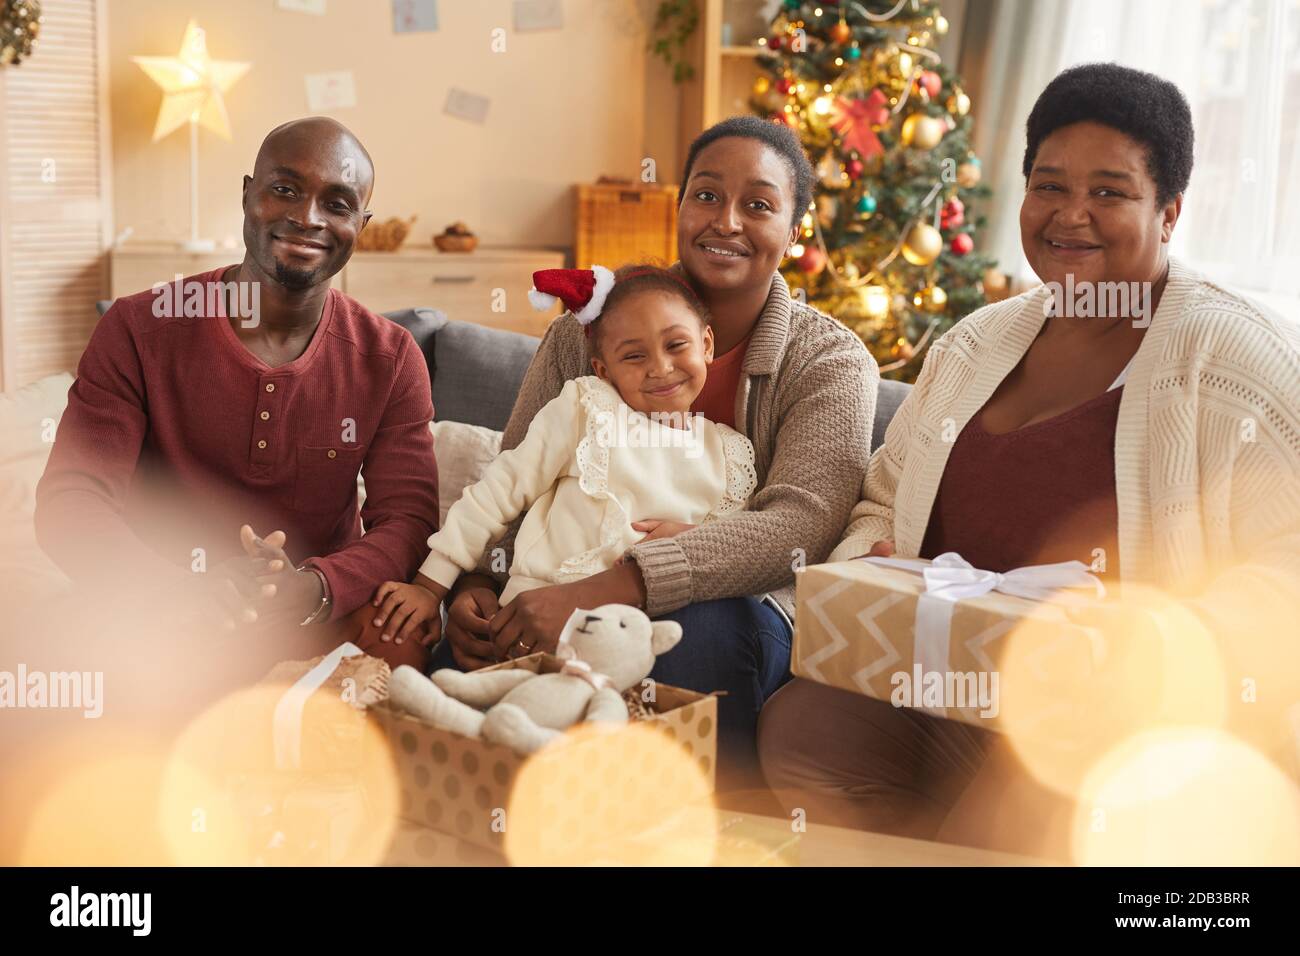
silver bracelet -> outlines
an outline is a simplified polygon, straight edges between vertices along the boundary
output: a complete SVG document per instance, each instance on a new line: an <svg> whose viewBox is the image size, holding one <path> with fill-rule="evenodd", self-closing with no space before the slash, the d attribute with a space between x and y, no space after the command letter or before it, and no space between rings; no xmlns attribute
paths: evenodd
<svg viewBox="0 0 1300 956"><path fill-rule="evenodd" d="M321 602L305 619L300 622L300 626L307 626L315 623L319 620L328 612L331 602L328 580L318 568L303 563L294 570L300 572L308 571L314 573L321 582L322 590Z"/></svg>

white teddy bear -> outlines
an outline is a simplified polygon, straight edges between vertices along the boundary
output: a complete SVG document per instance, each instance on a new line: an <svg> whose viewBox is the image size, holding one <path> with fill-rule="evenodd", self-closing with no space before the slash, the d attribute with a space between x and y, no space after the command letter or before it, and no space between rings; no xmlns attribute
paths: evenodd
<svg viewBox="0 0 1300 956"><path fill-rule="evenodd" d="M652 622L643 611L628 605L610 604L592 610L575 610L561 633L555 656L566 660L562 672L541 675L522 669L469 672L443 668L428 678L406 664L395 669L389 681L389 703L438 727L469 737L480 737L529 755L561 736L563 731L580 722L626 723L629 715L621 694L648 676L658 655L670 650L682 638L681 626L675 622Z"/></svg>

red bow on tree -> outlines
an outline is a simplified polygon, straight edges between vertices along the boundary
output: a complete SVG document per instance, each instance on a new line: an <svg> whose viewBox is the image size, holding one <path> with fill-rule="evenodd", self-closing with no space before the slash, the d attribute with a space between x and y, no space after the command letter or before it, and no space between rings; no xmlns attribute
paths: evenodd
<svg viewBox="0 0 1300 956"><path fill-rule="evenodd" d="M873 89L866 98L853 98L837 97L833 103L831 125L840 135L845 146L856 151L864 159L883 152L883 147L872 127L888 123L889 113L886 98L879 89Z"/></svg>

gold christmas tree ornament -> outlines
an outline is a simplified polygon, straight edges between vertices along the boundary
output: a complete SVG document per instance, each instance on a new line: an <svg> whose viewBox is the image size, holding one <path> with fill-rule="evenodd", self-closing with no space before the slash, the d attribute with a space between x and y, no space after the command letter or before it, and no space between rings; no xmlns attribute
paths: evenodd
<svg viewBox="0 0 1300 956"><path fill-rule="evenodd" d="M926 266L934 262L942 250L943 240L939 230L924 222L917 222L905 238L902 248L902 255L909 263L919 266Z"/></svg>
<svg viewBox="0 0 1300 956"><path fill-rule="evenodd" d="M36 0L0 0L0 66L19 65L23 59L31 56L36 46L41 24L41 4Z"/></svg>

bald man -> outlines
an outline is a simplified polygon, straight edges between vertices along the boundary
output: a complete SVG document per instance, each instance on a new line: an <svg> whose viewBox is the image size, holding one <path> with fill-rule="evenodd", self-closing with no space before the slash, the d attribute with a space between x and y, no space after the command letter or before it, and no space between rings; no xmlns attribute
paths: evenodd
<svg viewBox="0 0 1300 956"><path fill-rule="evenodd" d="M243 185L243 262L118 299L101 319L83 356L37 497L36 530L42 547L80 587L106 592L148 592L173 603L168 613L255 635L259 664L333 646L339 634L320 625L362 615L379 583L411 578L438 523L437 474L429 425L433 413L427 367L411 334L328 285L346 263L366 222L375 173L371 159L356 137L334 119L308 118L281 125L267 136ZM419 649L374 648L395 661L419 662ZM365 503L358 509L357 473L365 476Z"/></svg>

